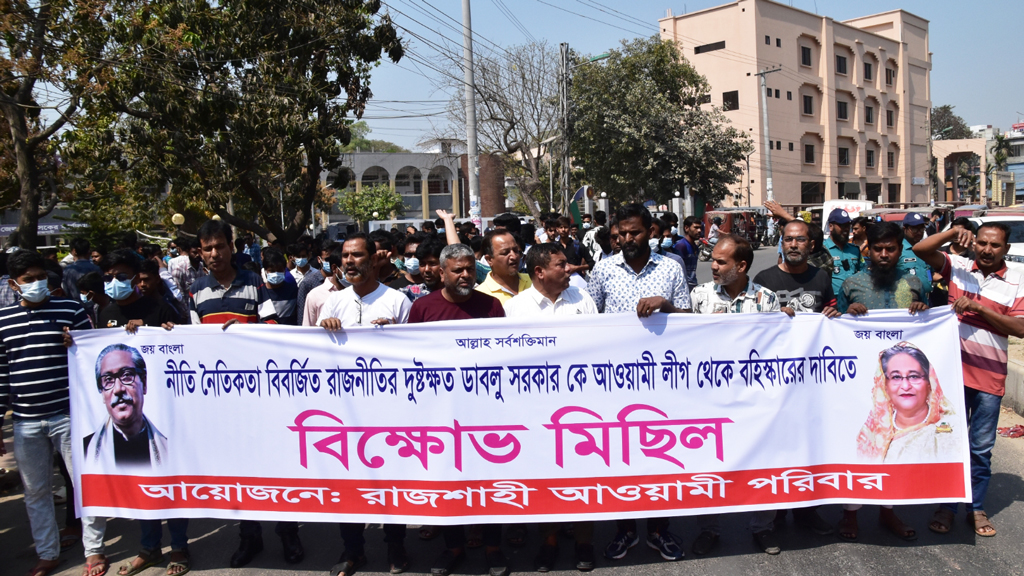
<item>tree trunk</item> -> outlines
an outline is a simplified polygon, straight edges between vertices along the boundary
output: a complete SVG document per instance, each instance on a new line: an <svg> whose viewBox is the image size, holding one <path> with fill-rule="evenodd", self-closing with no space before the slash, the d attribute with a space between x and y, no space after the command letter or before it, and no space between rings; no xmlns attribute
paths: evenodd
<svg viewBox="0 0 1024 576"><path fill-rule="evenodd" d="M37 230L39 205L38 172L33 152L28 145L28 130L27 123L23 110L15 105L7 104L2 107L10 127L17 165L16 174L19 181L20 213L18 227L8 240L8 245L34 250L38 244Z"/></svg>

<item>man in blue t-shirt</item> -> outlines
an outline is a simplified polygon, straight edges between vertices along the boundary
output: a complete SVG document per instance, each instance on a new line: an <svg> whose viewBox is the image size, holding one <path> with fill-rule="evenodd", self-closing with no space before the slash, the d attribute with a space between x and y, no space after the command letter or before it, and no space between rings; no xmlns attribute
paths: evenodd
<svg viewBox="0 0 1024 576"><path fill-rule="evenodd" d="M682 235L680 239L674 246L675 252L682 257L686 270L686 280L689 290L693 290L697 285L697 278L696 274L699 250L698 242L702 235L702 224L700 218L693 216L689 216L683 220Z"/></svg>
<svg viewBox="0 0 1024 576"><path fill-rule="evenodd" d="M275 248L269 248L263 258L263 267L266 273L266 287L277 314L279 324L298 326L298 310L297 306L298 292L298 285L295 279L287 273L287 260L282 252Z"/></svg>

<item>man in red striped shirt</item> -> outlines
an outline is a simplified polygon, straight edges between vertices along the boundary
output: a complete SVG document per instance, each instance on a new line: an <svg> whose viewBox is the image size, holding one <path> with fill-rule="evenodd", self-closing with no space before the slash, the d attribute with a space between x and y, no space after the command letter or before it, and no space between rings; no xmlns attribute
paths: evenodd
<svg viewBox="0 0 1024 576"><path fill-rule="evenodd" d="M997 534L982 507L991 475L991 453L995 442L1000 403L1005 390L1008 352L1008 336L1024 337L1024 274L1006 267L1005 258L1009 248L1010 229L1003 223L986 223L979 226L976 238L969 230L955 229L931 236L914 246L914 253L935 270L939 270L943 282L949 285L949 300L960 321L960 334L971 459L972 503L967 506L968 520L978 535L988 537ZM956 503L942 505L933 517L929 529L943 534L950 530L957 507ZM941 246L952 241L961 246L975 246L976 260L939 252Z"/></svg>

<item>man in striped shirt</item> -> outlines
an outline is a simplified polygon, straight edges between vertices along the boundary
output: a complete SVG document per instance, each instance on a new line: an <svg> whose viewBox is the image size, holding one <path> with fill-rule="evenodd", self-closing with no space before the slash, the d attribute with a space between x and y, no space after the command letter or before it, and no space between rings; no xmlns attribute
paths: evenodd
<svg viewBox="0 0 1024 576"><path fill-rule="evenodd" d="M952 229L926 238L914 246L913 252L933 269L940 271L943 283L949 285L949 300L960 321L960 337L971 457L972 503L967 506L968 520L979 536L994 536L996 532L983 509L983 503L991 476L991 455L995 440L1001 399L1004 394L1008 360L1008 336L1024 337L1024 274L1006 267L1005 257L1009 249L1010 229L1003 223L985 223L980 226L976 237L968 229ZM950 530L957 507L956 503L942 505L932 518L929 529L944 534ZM976 260L940 252L940 247L949 241L967 247L974 245Z"/></svg>
<svg viewBox="0 0 1024 576"><path fill-rule="evenodd" d="M59 536L51 490L54 450L59 451L68 469L72 469L70 436L68 363L63 334L68 329L90 329L92 325L82 305L75 300L50 298L44 258L36 251L20 250L8 258L9 287L20 295L20 302L0 309L0 422L8 409L13 410L14 426L13 449L25 491L25 504L39 561L34 569L35 574L47 574L57 566L60 551ZM103 548L104 519L84 518L83 523L83 542L87 558L87 576L96 573L107 564ZM0 437L0 455L7 453Z"/></svg>

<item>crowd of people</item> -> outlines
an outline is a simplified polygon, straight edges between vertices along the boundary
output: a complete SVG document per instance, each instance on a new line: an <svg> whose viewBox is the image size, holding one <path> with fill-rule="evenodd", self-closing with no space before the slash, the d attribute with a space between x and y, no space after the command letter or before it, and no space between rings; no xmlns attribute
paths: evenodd
<svg viewBox="0 0 1024 576"><path fill-rule="evenodd" d="M902 224L853 219L841 209L828 214L828 234L769 202L781 230L778 263L751 277L755 252L745 238L717 231L710 265L713 281L697 284L697 248L704 232L700 218L655 217L639 203L621 206L609 221L603 212L583 215L581 225L557 214L548 215L539 227L502 214L483 232L470 222L457 224L446 211L417 228L351 234L341 240L305 236L293 245L261 245L250 235L235 239L231 227L216 219L203 224L195 237L181 237L162 246L136 244L133 237L107 254L81 239L72 240L68 259L22 249L0 256L0 414L13 411L13 450L25 489L25 504L39 560L30 576L44 576L56 567L60 553L82 542L86 559L83 576L101 576L108 571L104 518L76 518L69 504L63 531L58 528L50 480L54 459L72 490L67 353L77 330L112 328L133 332L143 325L174 330L176 325L254 323L317 326L332 332L362 326L480 318L625 313L646 317L656 313L814 313L833 318L884 309L906 309L911 315L934 305L951 304L959 319L971 459L972 501L966 507L969 523L980 537L997 534L984 509L1000 402L1006 379L1008 336L1024 337L1024 278L1005 264L1010 231L1003 225L954 221L948 230L925 235L925 222L918 214L909 214ZM907 401L907 397L936 398L926 363L908 345L883 360L885 387L893 407L870 432L886 442L930 423L938 408ZM420 538L443 537L444 548L431 567L434 576L446 576L456 570L469 548L483 546L490 576L507 575L502 525L473 526L421 527ZM163 554L161 521L141 520L140 553L116 569L118 576L130 576L167 561L167 576L179 576L191 570L187 519L167 520L171 553ZM642 534L636 520L620 519L603 555L609 561L621 560L642 538L669 562L684 557L683 540L671 531L670 518L648 518ZM578 571L595 568L594 522L541 524L537 572L556 568L559 534L571 534ZM128 412L146 378L129 365L114 371L97 366L97 387ZM847 505L836 528L812 507L791 510L795 523L819 534L858 539L858 505ZM367 564L362 524L341 524L344 551L330 574L350 576ZM790 510L751 512L748 525L757 547L770 555L782 551L773 529ZM113 434L113 458L137 458L151 450L153 434L137 424ZM241 521L238 546L228 561L233 568L248 565L264 548L260 521ZM399 574L408 568L405 525L384 525L389 572ZM275 523L285 561L298 564L305 557L297 522ZM719 515L705 515L690 550L706 556L720 543ZM917 535L890 507L881 507L880 524L900 538L911 540ZM947 504L937 508L928 527L939 534L951 531L958 505ZM517 546L527 539L525 525L504 526L504 541Z"/></svg>

